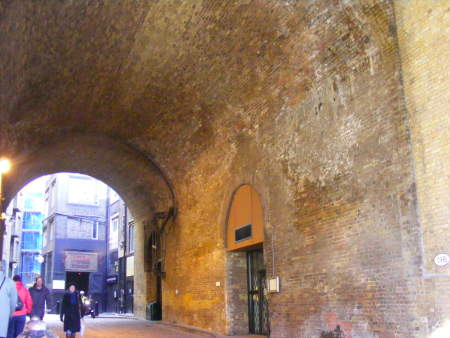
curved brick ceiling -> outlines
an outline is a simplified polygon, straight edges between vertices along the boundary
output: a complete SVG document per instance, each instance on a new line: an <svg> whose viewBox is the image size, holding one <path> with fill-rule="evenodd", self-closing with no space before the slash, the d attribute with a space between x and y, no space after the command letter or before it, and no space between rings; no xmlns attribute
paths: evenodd
<svg viewBox="0 0 450 338"><path fill-rule="evenodd" d="M314 82L341 67L356 67L349 60L387 43L389 7L376 2L357 4L340 2L264 1L249 1L20 1L0 3L0 111L1 131L0 153L14 157L53 142L56 137L74 132L107 135L123 141L153 156L165 171L177 170L173 163L185 162L184 169L210 145L232 144L243 135L253 137L257 128L270 128L274 114L299 105L312 88Z"/></svg>
<svg viewBox="0 0 450 338"><path fill-rule="evenodd" d="M317 273L329 268L329 276L322 284L337 294L332 303L343 304L339 309L357 309L359 327L373 326L374 332L395 322L392 333L416 312L413 306L399 312L386 290L410 280L409 264L400 266L392 257L416 257L417 252L409 247L415 232L410 232L406 222L414 224L409 152L402 95L393 2L378 0L283 1L279 0L231 1L149 1L24 1L0 1L0 154L23 160L6 180L12 192L25 180L43 172L75 169L111 183L120 193L129 190L129 204L145 218L160 187L152 183L153 172L141 167L133 153L152 157L173 184L180 212L167 240L168 256L166 320L224 331L227 324L223 290L212 283L222 278L226 261L223 248L223 226L231 193L241 183L251 183L261 196L264 212L276 234L278 257L296 257L299 263L310 254L325 258L318 267L307 262L292 270L292 259L280 259L280 267L296 284L302 272ZM274 335L294 336L303 325L319 321L320 312L331 304L322 291L310 294L312 281L286 289L286 299L300 299L306 293L314 302L314 307L280 304L280 314L296 324L274 323ZM113 144L81 140L76 135L93 135L126 145L132 155L123 157ZM146 278L137 279L136 294L146 294ZM349 233L348 241L328 249L331 238L343 238ZM140 297L136 309L143 316L145 312L145 297ZM413 304L412 298L401 292L402 304ZM355 252L349 265L347 245ZM138 228L137 238L144 238L144 227ZM297 248L293 235L305 240ZM361 267L362 274L354 276L355 266ZM180 288L182 297L175 297L174 288ZM211 311L208 304L213 304L221 311ZM192 262L200 268L192 274ZM355 290L350 298L345 288ZM380 232L391 234L381 240ZM135 266L145 262L141 255ZM378 285L368 284L367 280L376 280ZM380 274L378 269L394 273ZM375 249L367 250L367 242Z"/></svg>

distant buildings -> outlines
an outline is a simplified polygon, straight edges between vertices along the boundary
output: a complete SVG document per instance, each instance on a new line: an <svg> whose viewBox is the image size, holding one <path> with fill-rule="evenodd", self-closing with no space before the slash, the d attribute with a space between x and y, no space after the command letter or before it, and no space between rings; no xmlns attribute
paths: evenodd
<svg viewBox="0 0 450 338"><path fill-rule="evenodd" d="M133 313L134 277L134 254L135 232L135 226L133 218L129 210L114 190L108 189L109 204L108 211L109 224L108 239L108 254L107 285L107 311L111 312L128 313Z"/></svg>
<svg viewBox="0 0 450 338"><path fill-rule="evenodd" d="M19 192L10 204L6 211L3 263L8 276L21 273L24 283L29 286L33 284L37 275L41 274L48 288L53 292L55 302L61 298L69 284L75 284L78 290L83 290L100 303L100 311L127 313L133 313L135 229L134 220L128 208L116 192L101 182L89 176L73 173L60 173L41 178L31 183Z"/></svg>
<svg viewBox="0 0 450 338"><path fill-rule="evenodd" d="M41 178L24 187L13 199L6 210L6 219L5 224L6 228L4 242L4 250L3 255L4 265L8 275L20 274L24 284L29 285L33 284L36 276L40 274L42 258L41 254L42 244L42 221L44 218L43 184L46 178Z"/></svg>
<svg viewBox="0 0 450 338"><path fill-rule="evenodd" d="M78 290L83 290L104 307L105 306L106 246L107 201L106 196L107 186L94 178L84 175L72 173L61 173L50 176L46 185L45 198L48 208L47 216L44 221L43 240L43 250L44 262L42 268L42 273L48 286L52 291L56 301L62 298L65 289L72 284L75 284Z"/></svg>
<svg viewBox="0 0 450 338"><path fill-rule="evenodd" d="M33 284L37 275L41 274L41 268L42 258L41 254L42 248L42 232L44 216L43 193L30 190L31 189L24 189L23 192L19 193L19 200L22 199L22 230L21 253L21 258L20 269L23 283L28 286Z"/></svg>
<svg viewBox="0 0 450 338"><path fill-rule="evenodd" d="M22 235L22 216L21 211L18 206L18 196L16 196L10 204L6 211L5 229L3 243L4 243L3 248L2 262L6 273L10 277L18 273L21 259L21 252L20 247Z"/></svg>
<svg viewBox="0 0 450 338"><path fill-rule="evenodd" d="M83 290L100 304L100 311L119 312L133 312L134 240L134 221L129 211L124 203L114 191L101 182L89 176L72 173L61 173L49 176L45 190L45 199L48 211L43 224L43 249L42 253L44 260L41 270L48 287L52 290L55 300L61 299L65 289L71 284L75 284L78 290Z"/></svg>

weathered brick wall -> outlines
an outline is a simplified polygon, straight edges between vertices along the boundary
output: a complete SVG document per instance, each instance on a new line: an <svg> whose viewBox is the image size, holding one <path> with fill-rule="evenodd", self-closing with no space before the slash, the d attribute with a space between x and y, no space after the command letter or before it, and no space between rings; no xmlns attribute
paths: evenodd
<svg viewBox="0 0 450 338"><path fill-rule="evenodd" d="M227 213L222 203L229 203L232 191L241 183L251 183L263 197L267 225L266 262L271 273L274 252L274 274L281 276L282 292L270 296L271 328L273 337L315 337L340 325L349 337L416 337L424 336L426 328L415 306L420 278L418 230L415 214L415 195L406 112L403 103L394 14L390 2L351 3L346 6L341 3L319 3L303 9L289 8L296 14L302 13L302 33L286 35L294 59L275 59L276 62L293 62L299 71L287 71L277 79L276 85L268 79L265 86L282 91L277 96L270 94L263 99L249 96L247 104L229 103L225 117L209 119L206 149L191 160L189 169L182 180L175 179L180 206L180 215L168 258L168 270L165 288L165 318L223 331L223 325L216 321L223 316L222 290L215 288L214 281L223 277L223 248L219 245ZM223 126L235 124L240 128L233 132ZM285 13L274 5L275 14Z"/></svg>
<svg viewBox="0 0 450 338"><path fill-rule="evenodd" d="M266 226L265 258L269 275L280 275L283 292L269 296L272 337L316 337L340 324L348 337L425 337L427 312L422 310L420 230L417 222L414 177L408 119L402 85L393 3L387 1L167 1L77 2L31 1L0 3L0 70L1 152L25 161L11 178L14 188L26 179L49 170L80 170L119 188L137 218L136 242L136 310L142 317L146 303L154 294L149 276L141 272L144 265L144 223L153 211L159 211L160 190L166 192L163 184L141 166L142 162L119 146L109 147L93 138L91 143L79 140L79 133L106 135L157 161L174 187L180 216L168 228L165 278L163 284L163 319L223 332L240 327L232 321L241 309L225 302L236 301L230 286L232 258L225 253L224 240L226 216L233 191L244 182L252 185L261 196ZM42 152L63 135L73 138L42 157ZM59 161L47 161L54 155Z"/></svg>
<svg viewBox="0 0 450 338"><path fill-rule="evenodd" d="M449 239L450 227L450 107L450 37L448 29L450 20L450 3L446 1L396 1L395 5L405 96L405 101L410 118L411 124L417 193L423 255L421 263L425 287L422 311L428 318L430 332L444 324L450 317L450 264L442 267L434 264L434 257L440 253L450 254L450 243Z"/></svg>
<svg viewBox="0 0 450 338"><path fill-rule="evenodd" d="M248 301L247 268L247 257L246 252L231 252L227 254L227 277L225 286L226 288L227 324L227 333L231 335L242 335L247 334L249 330L248 320Z"/></svg>

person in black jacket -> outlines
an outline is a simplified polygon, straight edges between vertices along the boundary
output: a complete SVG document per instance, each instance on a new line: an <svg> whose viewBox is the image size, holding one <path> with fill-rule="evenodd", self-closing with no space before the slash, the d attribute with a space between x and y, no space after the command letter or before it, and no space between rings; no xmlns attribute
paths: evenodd
<svg viewBox="0 0 450 338"><path fill-rule="evenodd" d="M47 311L49 311L51 307L51 298L50 291L44 286L43 280L41 276L37 276L34 285L29 290L33 303L32 311L31 313L31 317L36 316L43 320L45 313L45 307L47 307Z"/></svg>
<svg viewBox="0 0 450 338"><path fill-rule="evenodd" d="M83 316L82 309L82 305L80 297L74 285L70 285L66 293L64 294L61 309L60 318L64 325L64 331L66 334L66 338L75 338L77 332L80 332L81 326L81 319Z"/></svg>

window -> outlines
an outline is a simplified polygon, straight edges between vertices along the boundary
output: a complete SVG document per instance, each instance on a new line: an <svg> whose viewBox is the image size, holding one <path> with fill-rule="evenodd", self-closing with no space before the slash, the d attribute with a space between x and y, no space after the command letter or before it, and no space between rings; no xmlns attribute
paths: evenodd
<svg viewBox="0 0 450 338"><path fill-rule="evenodd" d="M118 233L119 223L119 214L115 214L112 218L111 216L110 224L109 241L109 245L110 249L114 249L118 248L118 239L119 231Z"/></svg>
<svg viewBox="0 0 450 338"><path fill-rule="evenodd" d="M69 217L67 221L67 238L80 239L98 239L98 222L88 219L75 218Z"/></svg>
<svg viewBox="0 0 450 338"><path fill-rule="evenodd" d="M134 222L130 222L129 224L128 233L128 249L129 253L134 253L135 247L135 226Z"/></svg>
<svg viewBox="0 0 450 338"><path fill-rule="evenodd" d="M117 216L115 216L112 221L112 230L113 232L117 232L118 230L118 225L119 217Z"/></svg>
<svg viewBox="0 0 450 338"><path fill-rule="evenodd" d="M45 227L43 231L43 237L42 235L43 239L43 248L46 248L48 243L48 239L49 229L47 225L46 229Z"/></svg>
<svg viewBox="0 0 450 338"><path fill-rule="evenodd" d="M156 231L155 231L150 235L149 246L149 261L150 267L152 272L158 274L162 272L162 262L163 264L161 257L161 241L160 234Z"/></svg>
<svg viewBox="0 0 450 338"><path fill-rule="evenodd" d="M97 181L89 177L81 176L69 176L68 202L73 204L94 205L99 205L97 190Z"/></svg>
<svg viewBox="0 0 450 338"><path fill-rule="evenodd" d="M92 239L98 239L98 222L96 221L93 222L92 233Z"/></svg>
<svg viewBox="0 0 450 338"><path fill-rule="evenodd" d="M52 209L53 210L56 204L56 179L54 179L51 183L49 190L50 209Z"/></svg>
<svg viewBox="0 0 450 338"><path fill-rule="evenodd" d="M55 237L55 232L54 219L53 219L49 222L48 229L48 241L49 241L53 240L56 236Z"/></svg>
<svg viewBox="0 0 450 338"><path fill-rule="evenodd" d="M21 264L21 268L22 282L24 285L31 284L34 282L34 277L35 279L36 275L40 273L41 269L41 264L38 262L37 257L41 254L35 253L24 253L26 254L22 254Z"/></svg>
<svg viewBox="0 0 450 338"><path fill-rule="evenodd" d="M34 200L32 198L28 197L27 197L24 204L25 210L33 210L34 206Z"/></svg>
<svg viewBox="0 0 450 338"><path fill-rule="evenodd" d="M42 222L44 218L43 214L39 212L24 212L23 217L23 229L30 230L40 230L42 227Z"/></svg>
<svg viewBox="0 0 450 338"><path fill-rule="evenodd" d="M43 236L43 248L44 248L51 242L53 238L54 222L54 218L51 218L47 223L43 231L42 238Z"/></svg>
<svg viewBox="0 0 450 338"><path fill-rule="evenodd" d="M252 225L250 224L245 225L245 226L235 229L235 242L237 242L250 239L252 236Z"/></svg>
<svg viewBox="0 0 450 338"><path fill-rule="evenodd" d="M50 253L46 256L45 263L46 261L45 268L45 279L47 283L50 283L52 280L52 253Z"/></svg>
<svg viewBox="0 0 450 338"><path fill-rule="evenodd" d="M10 244L10 261L17 261L17 251L18 243L17 239L12 238Z"/></svg>
<svg viewBox="0 0 450 338"><path fill-rule="evenodd" d="M41 245L42 237L40 233L38 232L23 232L22 235L22 249L25 250L40 251L41 249Z"/></svg>

